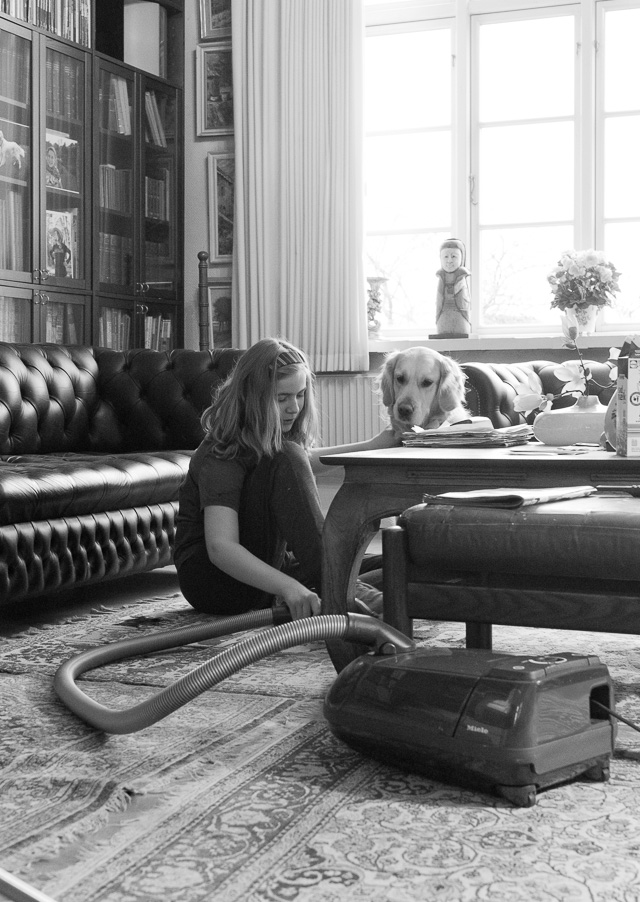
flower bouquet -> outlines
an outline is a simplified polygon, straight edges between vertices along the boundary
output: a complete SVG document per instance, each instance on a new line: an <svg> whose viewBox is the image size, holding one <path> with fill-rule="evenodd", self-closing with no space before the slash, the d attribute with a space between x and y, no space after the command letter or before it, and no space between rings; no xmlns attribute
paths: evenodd
<svg viewBox="0 0 640 902"><path fill-rule="evenodd" d="M599 308L612 304L615 293L619 291L618 279L620 274L612 263L608 261L602 252L590 250L580 252L571 250L563 253L557 265L547 277L553 294L551 306L564 311L568 308L574 308L577 315L581 309L589 307Z"/></svg>

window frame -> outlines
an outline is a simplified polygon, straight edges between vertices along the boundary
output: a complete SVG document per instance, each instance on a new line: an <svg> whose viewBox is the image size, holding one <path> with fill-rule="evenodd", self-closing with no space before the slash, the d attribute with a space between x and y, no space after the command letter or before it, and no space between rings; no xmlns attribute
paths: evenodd
<svg viewBox="0 0 640 902"><path fill-rule="evenodd" d="M602 53L605 17L607 10L639 8L639 0L467 0L451 0L443 3L430 0L399 0L385 3L365 0L365 35L415 29L426 20L452 26L454 48L452 130L452 231L466 243L469 270L478 272L480 227L471 197L478 167L479 137L477 78L479 29L482 23L572 14L575 20L576 55L574 128L575 140L574 207L574 248L603 247L605 223L604 209L604 57ZM507 337L529 344L536 337L539 346L549 339L556 345L561 326L554 326L551 315L548 323L525 326L480 327L480 307L477 287L471 277L472 331L470 338L455 340L453 345L463 347L494 340L500 343ZM588 343L597 346L615 344L618 336L640 329L640 322L609 321ZM407 335L406 330L387 329L371 344L379 348ZM413 335L412 341L427 339L426 330Z"/></svg>

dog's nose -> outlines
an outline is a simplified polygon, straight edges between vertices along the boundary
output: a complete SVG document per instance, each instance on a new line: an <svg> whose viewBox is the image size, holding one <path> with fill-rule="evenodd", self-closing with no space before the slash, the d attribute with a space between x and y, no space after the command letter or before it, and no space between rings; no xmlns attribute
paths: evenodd
<svg viewBox="0 0 640 902"><path fill-rule="evenodd" d="M410 420L413 414L414 409L413 405L407 403L403 403L398 405L397 410L399 417L404 420Z"/></svg>

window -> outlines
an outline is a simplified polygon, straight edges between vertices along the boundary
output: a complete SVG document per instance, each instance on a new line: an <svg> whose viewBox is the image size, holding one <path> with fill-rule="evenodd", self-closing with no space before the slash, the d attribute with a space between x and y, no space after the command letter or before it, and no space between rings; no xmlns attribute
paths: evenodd
<svg viewBox="0 0 640 902"><path fill-rule="evenodd" d="M635 51L640 35L640 0L585 0L581 3L529 0L505 2L470 0L462 13L463 4L410 1L379 3L366 2L368 27L365 45L365 276L385 276L382 312L383 334L426 337L435 331L436 274L441 240L454 236L466 242L472 301L472 328L475 335L559 332L558 312L551 309L547 275L565 249L601 248L622 273L616 307L605 309L599 328L625 330L640 323L640 280L635 262L640 241L640 169L634 164L640 142L640 61Z"/></svg>

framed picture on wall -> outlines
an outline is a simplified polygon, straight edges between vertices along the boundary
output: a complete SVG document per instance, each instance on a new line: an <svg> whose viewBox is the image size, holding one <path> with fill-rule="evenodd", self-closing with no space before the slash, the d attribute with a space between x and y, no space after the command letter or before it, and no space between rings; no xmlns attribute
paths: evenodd
<svg viewBox="0 0 640 902"><path fill-rule="evenodd" d="M200 0L200 33L203 40L219 39L231 36L231 0Z"/></svg>
<svg viewBox="0 0 640 902"><path fill-rule="evenodd" d="M209 213L209 246L210 260L220 262L231 261L233 253L234 201L234 153L208 153L207 158L208 165Z"/></svg>
<svg viewBox="0 0 640 902"><path fill-rule="evenodd" d="M231 44L227 42L208 45L197 45L196 50L197 75L196 80L197 135L201 136L229 134L233 133L233 101Z"/></svg>
<svg viewBox="0 0 640 902"><path fill-rule="evenodd" d="M231 348L231 282L227 280L209 281L209 318L211 334L210 343L210 348Z"/></svg>

